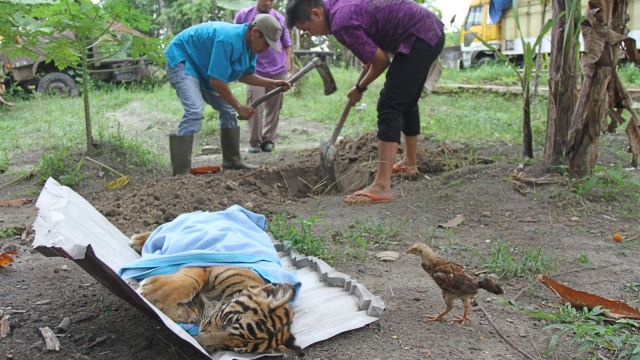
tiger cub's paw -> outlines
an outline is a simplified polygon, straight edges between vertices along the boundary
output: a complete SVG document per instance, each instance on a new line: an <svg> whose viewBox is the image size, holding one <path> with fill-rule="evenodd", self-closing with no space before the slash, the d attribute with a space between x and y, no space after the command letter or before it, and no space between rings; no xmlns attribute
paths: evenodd
<svg viewBox="0 0 640 360"><path fill-rule="evenodd" d="M153 232L149 231L142 233L133 235L130 240L129 245L132 248L139 254L141 254L141 251L144 245L151 234Z"/></svg>

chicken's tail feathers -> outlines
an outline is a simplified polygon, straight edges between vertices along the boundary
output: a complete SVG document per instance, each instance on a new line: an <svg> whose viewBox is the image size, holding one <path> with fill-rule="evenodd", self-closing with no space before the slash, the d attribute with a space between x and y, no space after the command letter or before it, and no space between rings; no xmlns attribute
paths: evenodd
<svg viewBox="0 0 640 360"><path fill-rule="evenodd" d="M482 278L478 280L478 286L483 289L489 292L497 295L501 295L504 294L504 290L498 285L496 281L488 277L482 277Z"/></svg>

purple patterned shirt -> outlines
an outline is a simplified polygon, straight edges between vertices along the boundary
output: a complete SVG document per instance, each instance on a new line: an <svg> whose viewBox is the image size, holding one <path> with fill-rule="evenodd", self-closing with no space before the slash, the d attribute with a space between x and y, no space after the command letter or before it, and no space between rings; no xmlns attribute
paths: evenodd
<svg viewBox="0 0 640 360"><path fill-rule="evenodd" d="M337 40L353 52L358 59L365 64L371 63L377 48L392 54L401 53L408 54L417 36L432 45L436 44L443 32L443 24L437 16L422 6L411 0L324 0L324 12L330 30Z"/></svg>
<svg viewBox="0 0 640 360"><path fill-rule="evenodd" d="M272 9L268 13L279 21L283 28L282 35L278 42L283 51L279 52L270 47L263 53L257 54L256 69L256 73L257 75L269 78L285 74L287 73L286 60L286 54L284 50L292 45L288 29L286 26L284 16ZM241 10L235 15L234 22L237 24L250 23L258 13L256 6L252 6Z"/></svg>

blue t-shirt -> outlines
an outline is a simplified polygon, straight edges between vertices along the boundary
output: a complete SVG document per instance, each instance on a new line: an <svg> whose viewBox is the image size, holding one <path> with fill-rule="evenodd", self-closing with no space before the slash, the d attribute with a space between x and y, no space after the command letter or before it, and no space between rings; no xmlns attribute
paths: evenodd
<svg viewBox="0 0 640 360"><path fill-rule="evenodd" d="M198 78L201 84L212 90L208 78L213 78L228 83L236 80L242 75L255 73L256 61L256 54L246 47L245 36L248 24L232 24L224 22L208 22L187 28L178 34L170 43L165 52L168 65L172 68L181 62L185 62L185 73Z"/></svg>

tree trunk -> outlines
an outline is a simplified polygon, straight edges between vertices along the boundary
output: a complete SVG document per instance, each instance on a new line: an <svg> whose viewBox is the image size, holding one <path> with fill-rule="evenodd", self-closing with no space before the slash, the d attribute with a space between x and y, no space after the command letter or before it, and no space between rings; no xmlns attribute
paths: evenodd
<svg viewBox="0 0 640 360"><path fill-rule="evenodd" d="M601 132L607 129L606 117L609 112L609 99L608 87L621 53L619 42L627 36L614 32L618 27L615 23L621 20L626 16L628 0L613 1L601 0L589 0L585 19L581 25L584 42L585 53L581 59L583 81L569 132L569 143L567 151L568 169L570 174L577 177L591 174L597 162L599 137Z"/></svg>
<svg viewBox="0 0 640 360"><path fill-rule="evenodd" d="M530 108L531 104L531 98L530 89L531 87L528 83L524 89L523 88L524 94L523 117L523 156L526 158L533 159L532 131L531 126L531 112Z"/></svg>
<svg viewBox="0 0 640 360"><path fill-rule="evenodd" d="M576 96L576 72L577 68L576 61L576 44L573 40L573 29L577 29L576 18L560 17L560 13L575 5L564 0L553 0L553 17L559 19L552 28L550 70L547 125L544 154L544 163L555 171L559 171L560 167L564 165L564 155L567 147L568 129L575 106Z"/></svg>
<svg viewBox="0 0 640 360"><path fill-rule="evenodd" d="M88 52L87 47L83 47L82 57L81 59L82 65L83 99L84 111L85 123L86 139L87 153L91 154L94 150L93 138L92 133L92 125L90 109L89 88L90 79L90 75L88 67Z"/></svg>

